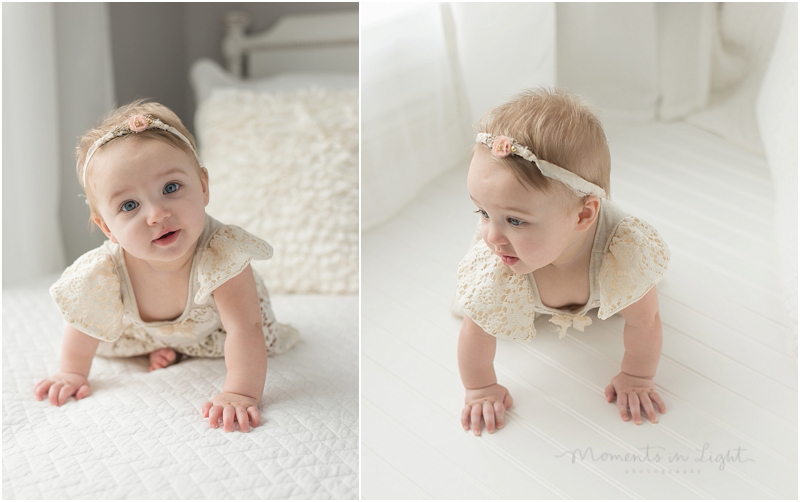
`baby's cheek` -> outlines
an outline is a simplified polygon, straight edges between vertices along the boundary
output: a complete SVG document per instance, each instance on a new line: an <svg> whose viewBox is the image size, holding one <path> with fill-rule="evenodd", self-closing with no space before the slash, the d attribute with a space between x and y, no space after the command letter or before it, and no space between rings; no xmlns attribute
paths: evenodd
<svg viewBox="0 0 800 502"><path fill-rule="evenodd" d="M541 249L535 246L529 244L525 246L522 246L519 252L519 255L521 258L532 266L541 265L542 257Z"/></svg>
<svg viewBox="0 0 800 502"><path fill-rule="evenodd" d="M480 234L481 238L486 245L488 246L489 244L487 240L487 235L488 233L487 226L482 224L480 230Z"/></svg>

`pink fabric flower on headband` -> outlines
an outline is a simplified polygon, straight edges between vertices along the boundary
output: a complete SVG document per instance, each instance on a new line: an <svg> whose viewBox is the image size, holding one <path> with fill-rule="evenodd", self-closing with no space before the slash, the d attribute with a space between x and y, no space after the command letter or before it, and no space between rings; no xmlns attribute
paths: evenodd
<svg viewBox="0 0 800 502"><path fill-rule="evenodd" d="M143 115L134 115L128 119L128 125L129 129L133 132L141 132L147 129L148 123L148 119Z"/></svg>
<svg viewBox="0 0 800 502"><path fill-rule="evenodd" d="M498 136L493 139L492 153L498 157L503 158L507 156L511 153L512 147L512 143L511 139L505 136Z"/></svg>

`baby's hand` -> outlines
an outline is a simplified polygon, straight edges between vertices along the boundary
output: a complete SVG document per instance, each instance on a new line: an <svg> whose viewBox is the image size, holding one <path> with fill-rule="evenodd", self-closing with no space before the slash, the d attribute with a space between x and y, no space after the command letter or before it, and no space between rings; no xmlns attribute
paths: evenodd
<svg viewBox="0 0 800 502"><path fill-rule="evenodd" d="M243 395L227 392L223 392L214 397L211 402L206 402L202 408L203 416L209 418L209 423L212 428L218 428L221 417L225 432L233 432L235 421L239 423L240 432L248 432L251 427L257 427L260 423L260 414L258 408L258 401L249 397Z"/></svg>
<svg viewBox="0 0 800 502"><path fill-rule="evenodd" d="M82 399L90 394L90 387L86 377L78 373L62 372L58 372L49 379L45 379L36 384L34 392L37 400L41 401L45 395L49 395L49 401L51 405L61 406L65 403L68 397L74 395L76 400Z"/></svg>
<svg viewBox="0 0 800 502"><path fill-rule="evenodd" d="M640 407L646 413L649 420L653 423L658 423L653 404L655 403L662 414L666 412L665 404L659 395L654 389L653 379L632 376L621 372L613 378L611 382L605 389L605 395L609 404L615 399L623 421L629 421L628 411L629 407L635 424L641 425L641 414Z"/></svg>
<svg viewBox="0 0 800 502"><path fill-rule="evenodd" d="M491 434L497 429L503 428L505 410L512 406L513 400L506 388L498 384L494 384L480 389L466 389L465 406L462 412L461 420L463 428L468 431L471 427L474 435L479 436L481 432L481 418L485 422L487 431Z"/></svg>

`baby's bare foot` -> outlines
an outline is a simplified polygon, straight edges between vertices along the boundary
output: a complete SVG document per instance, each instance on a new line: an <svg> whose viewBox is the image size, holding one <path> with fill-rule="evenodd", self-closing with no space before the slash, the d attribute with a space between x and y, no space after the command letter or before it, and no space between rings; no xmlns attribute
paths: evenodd
<svg viewBox="0 0 800 502"><path fill-rule="evenodd" d="M148 371L164 368L177 362L177 354L173 349L167 348L164 348L153 351L149 355L150 366Z"/></svg>

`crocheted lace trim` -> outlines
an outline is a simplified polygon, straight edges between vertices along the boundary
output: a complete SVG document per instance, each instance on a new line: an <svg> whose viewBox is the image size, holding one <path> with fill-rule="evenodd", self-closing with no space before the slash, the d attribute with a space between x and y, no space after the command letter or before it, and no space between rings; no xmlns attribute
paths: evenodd
<svg viewBox="0 0 800 502"><path fill-rule="evenodd" d="M207 247L198 258L197 275L199 286L194 302L201 306L193 308L181 322L169 323L156 327L145 327L125 320L120 281L113 255L112 245L107 241L103 246L85 253L66 269L59 280L50 288L50 292L67 323L86 334L107 342L116 342L124 332L139 333L139 340L172 339L169 343L173 348L180 347L182 352L192 355L186 346L198 343L197 334L214 328L219 322L219 317L211 306L205 306L209 297L217 287L243 271L252 259L269 259L272 255L272 248L266 243L236 226L222 226L211 238ZM147 343L143 346L160 348L158 344ZM263 292L267 302L266 288L262 285ZM145 353L155 349L151 348L137 353ZM207 349L200 352L211 354Z"/></svg>
<svg viewBox="0 0 800 502"><path fill-rule="evenodd" d="M609 251L602 262L599 274L600 294L601 303L598 313L599 319L605 319L636 302L640 299L656 284L663 278L666 273L670 257L670 250L654 227L636 217L628 216L618 226L609 244Z"/></svg>
<svg viewBox="0 0 800 502"><path fill-rule="evenodd" d="M536 311L527 276L515 274L481 241L476 244L459 264L458 273L457 295L460 307L475 323L491 335L512 340L532 340L536 334L533 322Z"/></svg>
<svg viewBox="0 0 800 502"><path fill-rule="evenodd" d="M270 259L274 253L272 247L264 241L255 237L239 227L232 224L221 228L216 232L199 258L198 269L198 281L200 286L195 296L195 303L204 305L215 289L225 282L241 273L253 259Z"/></svg>
<svg viewBox="0 0 800 502"><path fill-rule="evenodd" d="M122 336L112 343L100 344L97 351L98 355L109 357L129 357L147 354L160 348L172 348L186 355L196 357L224 357L224 345L227 333L224 327L220 326L202 339L192 344L174 344L168 339L160 339L150 335L144 327L129 322L124 328ZM280 354L295 345L299 340L299 334L294 327L276 322L271 306L267 290L261 277L255 274L256 284L261 313L262 327L268 356ZM218 320L218 316L212 311L213 316Z"/></svg>
<svg viewBox="0 0 800 502"><path fill-rule="evenodd" d="M112 341L119 337L121 331L123 314L123 305L120 292L120 284L113 258L104 247L89 251L80 257L64 271L61 278L50 288L50 294L60 309L66 322L83 332L104 341Z"/></svg>
<svg viewBox="0 0 800 502"><path fill-rule="evenodd" d="M536 304L527 276L514 273L480 240L468 253L458 266L457 296L459 305L469 317L489 334L502 338L517 340L529 340L535 337L534 319L537 312L552 314L550 322L560 327L558 336L563 337L570 326L582 331L592 320L582 312L571 314L564 312L553 316L552 309ZM655 229L644 221L628 215L618 226L610 241L608 251L603 259L599 273L599 292L593 292L593 296L599 295L600 303L598 317L605 319L639 300L665 275L670 257L669 249Z"/></svg>

